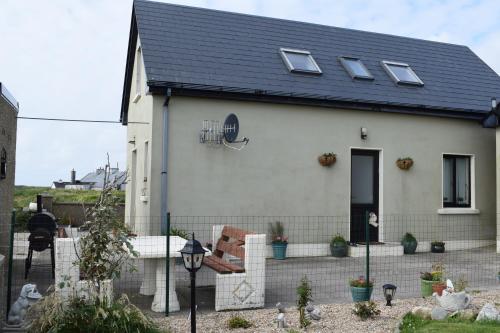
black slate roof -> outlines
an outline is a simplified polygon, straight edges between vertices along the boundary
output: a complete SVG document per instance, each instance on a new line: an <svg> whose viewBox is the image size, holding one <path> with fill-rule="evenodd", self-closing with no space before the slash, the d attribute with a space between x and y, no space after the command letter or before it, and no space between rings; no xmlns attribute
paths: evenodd
<svg viewBox="0 0 500 333"><path fill-rule="evenodd" d="M248 15L141 0L135 0L134 4L121 119L126 122L131 73L133 63L135 41L138 33L141 42L148 83L149 87L177 88L259 95L300 98L307 100L337 101L423 110L451 111L465 117L482 115L490 111L492 97L500 98L500 77L466 46L457 45L293 21ZM282 48L309 50L324 73L319 76L289 73L278 52ZM408 63L424 83L423 87L396 85L379 64L383 60ZM374 77L373 81L353 80L337 60L339 56L359 57Z"/></svg>

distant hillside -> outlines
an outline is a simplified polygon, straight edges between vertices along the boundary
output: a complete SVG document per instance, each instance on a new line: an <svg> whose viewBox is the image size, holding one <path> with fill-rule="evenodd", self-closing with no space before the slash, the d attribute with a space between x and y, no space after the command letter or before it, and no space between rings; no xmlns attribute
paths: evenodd
<svg viewBox="0 0 500 333"><path fill-rule="evenodd" d="M92 190L77 190L57 189L53 189L46 187L17 186L15 187L14 202L14 208L20 208L27 207L30 202L36 202L36 194L47 193L54 197L54 202L88 203L94 203L98 198L101 192ZM120 198L120 202L125 203L125 191L115 191L115 194Z"/></svg>

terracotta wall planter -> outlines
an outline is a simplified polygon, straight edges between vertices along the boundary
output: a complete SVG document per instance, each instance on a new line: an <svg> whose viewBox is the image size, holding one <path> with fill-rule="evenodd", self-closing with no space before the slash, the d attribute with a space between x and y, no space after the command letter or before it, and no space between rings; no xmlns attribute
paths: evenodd
<svg viewBox="0 0 500 333"><path fill-rule="evenodd" d="M332 153L327 153L320 155L318 158L319 163L323 166L327 166L326 167L333 165L336 161L336 155Z"/></svg>
<svg viewBox="0 0 500 333"><path fill-rule="evenodd" d="M404 159L399 159L396 161L396 165L401 169L403 170L407 170L411 168L414 162L413 161L411 158L406 158Z"/></svg>

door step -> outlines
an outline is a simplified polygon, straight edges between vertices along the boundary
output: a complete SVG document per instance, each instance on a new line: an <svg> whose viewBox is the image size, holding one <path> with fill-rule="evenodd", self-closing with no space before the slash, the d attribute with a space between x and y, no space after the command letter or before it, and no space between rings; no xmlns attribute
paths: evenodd
<svg viewBox="0 0 500 333"><path fill-rule="evenodd" d="M386 243L374 245L370 244L369 251L370 249L370 256L403 256L404 252L403 246L396 243ZM348 246L348 256L353 257L366 257L366 245L359 244L356 246Z"/></svg>

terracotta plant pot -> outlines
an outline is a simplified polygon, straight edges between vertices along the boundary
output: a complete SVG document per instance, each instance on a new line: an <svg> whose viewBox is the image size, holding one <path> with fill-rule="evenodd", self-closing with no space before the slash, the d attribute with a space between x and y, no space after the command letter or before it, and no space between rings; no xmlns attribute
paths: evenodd
<svg viewBox="0 0 500 333"><path fill-rule="evenodd" d="M444 283L435 283L437 284L433 284L432 287L433 292L437 293L440 296L442 296L442 293L445 288L446 290L446 284Z"/></svg>
<svg viewBox="0 0 500 333"><path fill-rule="evenodd" d="M332 153L327 153L320 155L318 158L319 163L323 166L329 166L333 165L336 161L336 155Z"/></svg>
<svg viewBox="0 0 500 333"><path fill-rule="evenodd" d="M404 159L398 159L396 162L397 166L401 169L403 170L407 170L411 168L413 164L414 163L412 159L408 158Z"/></svg>

